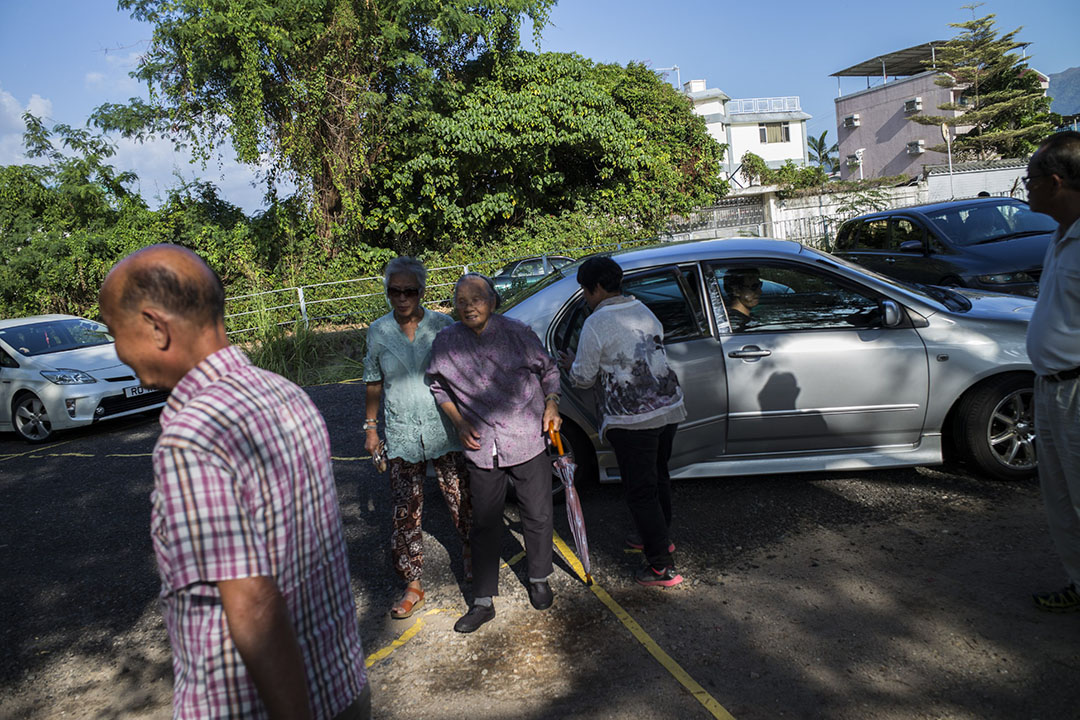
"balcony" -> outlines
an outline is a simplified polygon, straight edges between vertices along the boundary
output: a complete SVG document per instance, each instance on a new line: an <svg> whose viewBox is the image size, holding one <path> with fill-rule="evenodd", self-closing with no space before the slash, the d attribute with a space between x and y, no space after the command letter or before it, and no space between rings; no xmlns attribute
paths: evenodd
<svg viewBox="0 0 1080 720"><path fill-rule="evenodd" d="M728 115L758 113L781 112L796 112L801 110L799 96L794 96L780 97L732 99L727 104L726 109Z"/></svg>

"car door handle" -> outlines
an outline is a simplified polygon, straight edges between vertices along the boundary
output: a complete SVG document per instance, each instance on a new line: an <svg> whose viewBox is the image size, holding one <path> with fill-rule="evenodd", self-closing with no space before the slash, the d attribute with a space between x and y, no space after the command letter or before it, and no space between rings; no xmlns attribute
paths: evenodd
<svg viewBox="0 0 1080 720"><path fill-rule="evenodd" d="M771 355L771 351L766 349L762 349L757 346L750 345L752 346L746 346L740 350L732 351L728 353L728 357L737 359L738 358L757 358L766 357Z"/></svg>

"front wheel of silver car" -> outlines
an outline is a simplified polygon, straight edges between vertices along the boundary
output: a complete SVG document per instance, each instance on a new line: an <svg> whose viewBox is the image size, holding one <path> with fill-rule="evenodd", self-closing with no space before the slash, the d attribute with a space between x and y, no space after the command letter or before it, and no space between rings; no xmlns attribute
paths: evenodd
<svg viewBox="0 0 1080 720"><path fill-rule="evenodd" d="M25 393L17 398L13 404L13 427L17 434L25 440L32 443L44 442L52 436L52 427L44 403L36 396L30 393Z"/></svg>
<svg viewBox="0 0 1080 720"><path fill-rule="evenodd" d="M963 426L963 436L969 455L980 470L995 479L1004 480L1026 479L1034 475L1037 468L1034 416L1033 381L1029 375L1010 375L994 379L974 390L965 405L961 419Z"/></svg>

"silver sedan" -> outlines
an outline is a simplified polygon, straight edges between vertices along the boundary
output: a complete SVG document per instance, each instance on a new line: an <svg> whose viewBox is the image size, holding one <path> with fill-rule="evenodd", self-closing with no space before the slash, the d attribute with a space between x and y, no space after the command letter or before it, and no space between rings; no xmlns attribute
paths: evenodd
<svg viewBox="0 0 1080 720"><path fill-rule="evenodd" d="M167 393L142 387L131 368L121 362L117 356L112 338L103 324L87 319L66 315L48 315L0 321L0 429L11 429L28 442L41 442L50 438L58 430L91 424L100 420L120 417L161 407L167 398Z"/></svg>
<svg viewBox="0 0 1080 720"><path fill-rule="evenodd" d="M763 239L732 239L660 245L612 255L624 270L624 291L641 299L663 323L667 353L685 392L688 417L678 430L671 462L673 476L718 476L931 465L941 463L951 449L967 457L988 477L1010 479L1033 475L1036 465L1032 403L1033 372L1025 350L1025 334L1035 301L1020 296L900 283L794 242ZM576 281L575 264L554 273L503 310L532 326L551 352L574 348L588 310ZM619 472L612 449L598 439L596 405L590 391L573 390L564 378L564 430L583 475L616 482Z"/></svg>

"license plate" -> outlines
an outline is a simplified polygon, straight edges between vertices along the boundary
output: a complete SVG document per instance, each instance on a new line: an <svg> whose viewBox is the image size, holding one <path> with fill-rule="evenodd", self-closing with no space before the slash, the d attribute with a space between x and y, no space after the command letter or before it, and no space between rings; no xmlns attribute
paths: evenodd
<svg viewBox="0 0 1080 720"><path fill-rule="evenodd" d="M124 393L127 398L132 398L153 392L151 389L140 386L134 386L132 387L128 387L124 389Z"/></svg>

